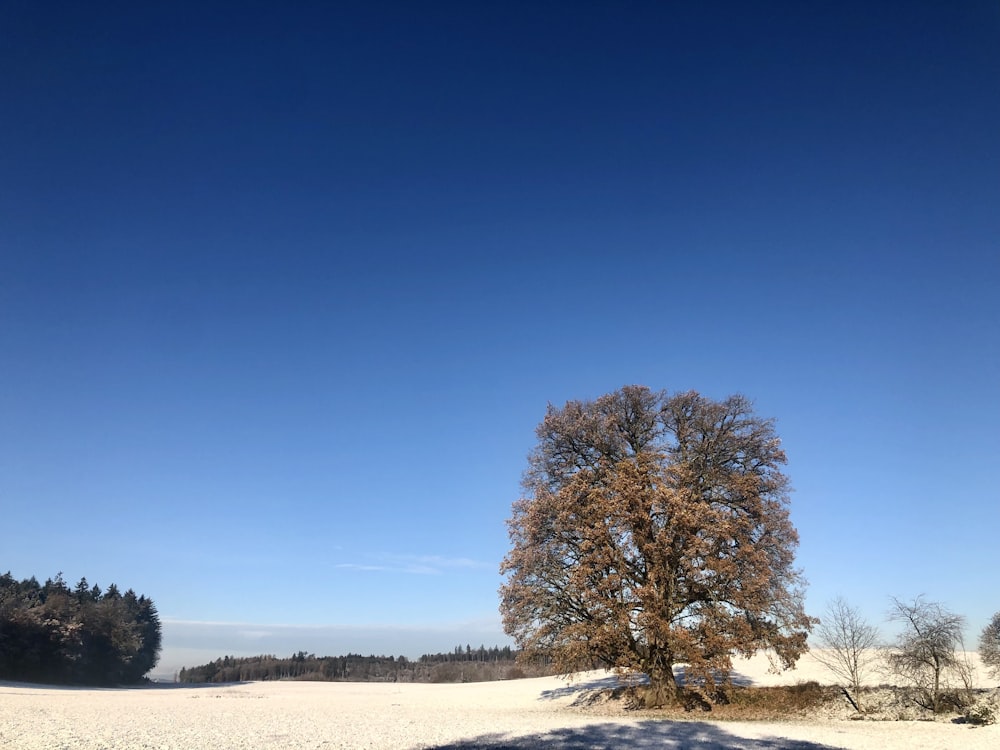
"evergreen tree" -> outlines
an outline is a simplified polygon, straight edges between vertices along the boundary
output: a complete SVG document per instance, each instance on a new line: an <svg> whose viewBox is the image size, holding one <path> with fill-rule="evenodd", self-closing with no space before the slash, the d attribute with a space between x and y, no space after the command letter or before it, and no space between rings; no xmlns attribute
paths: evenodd
<svg viewBox="0 0 1000 750"><path fill-rule="evenodd" d="M139 681L157 663L161 642L160 622L153 601L130 590L123 596L113 583L102 596L99 586L90 586L85 577L72 590L67 587L60 574L40 586L35 578L17 581L8 573L0 577L0 678L78 684L119 684Z"/></svg>

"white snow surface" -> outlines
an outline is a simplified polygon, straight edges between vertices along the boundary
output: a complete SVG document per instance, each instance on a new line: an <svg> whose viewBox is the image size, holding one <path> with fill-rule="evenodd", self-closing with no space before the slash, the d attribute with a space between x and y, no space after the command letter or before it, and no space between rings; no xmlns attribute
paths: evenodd
<svg viewBox="0 0 1000 750"><path fill-rule="evenodd" d="M1000 726L977 727L945 721L904 721L882 722L827 719L787 722L717 722L693 715L691 721L668 721L633 712L623 715L599 715L571 705L583 690L613 683L614 675L591 671L569 682L557 677L465 684L258 682L230 685L181 686L163 685L129 689L79 689L0 683L0 748L7 750L309 750L410 750L434 748L438 750L534 750L663 750L828 750L832 748L908 750L933 749L994 750L1000 746ZM779 675L768 674L766 658L736 662L736 674L749 683L768 684L814 679L832 681L814 661L804 658L799 669Z"/></svg>

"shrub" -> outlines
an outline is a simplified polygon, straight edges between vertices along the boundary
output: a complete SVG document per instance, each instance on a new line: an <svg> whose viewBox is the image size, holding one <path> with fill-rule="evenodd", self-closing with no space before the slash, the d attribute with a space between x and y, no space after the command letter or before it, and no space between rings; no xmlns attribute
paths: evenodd
<svg viewBox="0 0 1000 750"><path fill-rule="evenodd" d="M978 725L991 725L996 723L998 710L997 707L996 695L984 696L964 710L964 718L970 723Z"/></svg>

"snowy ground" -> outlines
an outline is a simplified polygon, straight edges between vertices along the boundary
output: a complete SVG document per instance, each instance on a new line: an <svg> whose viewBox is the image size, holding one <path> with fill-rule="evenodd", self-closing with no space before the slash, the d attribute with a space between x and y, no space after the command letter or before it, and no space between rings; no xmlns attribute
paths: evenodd
<svg viewBox="0 0 1000 750"><path fill-rule="evenodd" d="M614 679L603 673L588 673L571 683L555 678L457 685L274 682L219 686L163 686L133 689L67 689L0 683L0 746L6 750L163 750L336 749L401 750L424 748L440 750L507 749L597 750L630 749L722 750L726 748L753 750L903 749L958 748L972 750L1000 748L1000 726L976 727L944 721L881 722L837 720L767 723L656 720L637 714L601 717L571 706L580 692ZM758 685L815 679L829 683L831 677L807 656L795 671L778 676L768 674L766 658L737 663L737 678Z"/></svg>

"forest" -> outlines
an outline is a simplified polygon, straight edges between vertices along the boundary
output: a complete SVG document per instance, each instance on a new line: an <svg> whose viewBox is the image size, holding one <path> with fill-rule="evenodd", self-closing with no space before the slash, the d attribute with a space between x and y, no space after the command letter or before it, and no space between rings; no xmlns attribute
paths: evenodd
<svg viewBox="0 0 1000 750"><path fill-rule="evenodd" d="M34 577L18 581L9 572L0 577L0 679L61 684L94 685L118 685L139 683L158 661L162 638L160 620L153 601L129 589L123 593L113 583L104 590L82 578L74 588L69 588L60 575L41 584Z"/></svg>
<svg viewBox="0 0 1000 750"><path fill-rule="evenodd" d="M516 663L517 653L508 646L475 649L467 645L457 647L451 652L424 655L415 661L403 656L381 656L353 654L320 657L301 651L287 658L265 655L246 657L227 656L201 666L181 669L177 677L180 682L193 683L272 680L395 682L477 682L547 675L554 673L548 660Z"/></svg>

